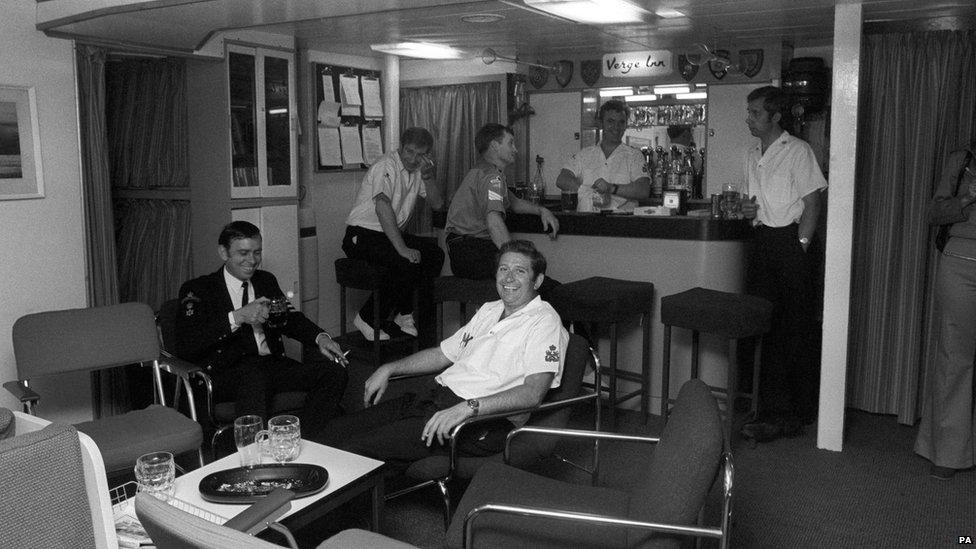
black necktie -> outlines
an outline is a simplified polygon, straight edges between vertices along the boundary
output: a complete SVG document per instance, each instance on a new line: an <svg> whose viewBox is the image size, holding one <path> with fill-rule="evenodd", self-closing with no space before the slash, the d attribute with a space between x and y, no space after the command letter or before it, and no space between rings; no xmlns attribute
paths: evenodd
<svg viewBox="0 0 976 549"><path fill-rule="evenodd" d="M244 344L251 353L256 354L258 352L252 325L247 323L243 323L240 328L242 338L244 338ZM248 281L242 281L242 288L243 292L242 294L241 307L247 306L248 302Z"/></svg>

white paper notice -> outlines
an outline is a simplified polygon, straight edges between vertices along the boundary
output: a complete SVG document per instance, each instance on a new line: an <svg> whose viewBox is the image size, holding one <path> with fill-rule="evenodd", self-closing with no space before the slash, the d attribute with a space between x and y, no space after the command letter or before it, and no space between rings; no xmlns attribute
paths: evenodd
<svg viewBox="0 0 976 549"><path fill-rule="evenodd" d="M359 91L359 77L354 75L340 75L340 92L342 107L342 115L347 116L360 116L360 107L362 103Z"/></svg>
<svg viewBox="0 0 976 549"><path fill-rule="evenodd" d="M340 119L339 114L340 104L337 102L329 100L324 100L319 104L317 116L319 123L327 127L336 128L340 126Z"/></svg>
<svg viewBox="0 0 976 549"><path fill-rule="evenodd" d="M367 118L382 118L383 114L380 92L379 80L375 78L362 78L363 104L363 116Z"/></svg>
<svg viewBox="0 0 976 549"><path fill-rule="evenodd" d="M340 134L338 128L318 126L319 152L319 166L342 166L341 149Z"/></svg>
<svg viewBox="0 0 976 549"><path fill-rule="evenodd" d="M363 156L366 164L371 165L375 163L383 154L382 142L380 128L376 126L364 126L362 130L362 142Z"/></svg>
<svg viewBox="0 0 976 549"><path fill-rule="evenodd" d="M358 164L363 163L363 158L359 130L359 125L355 126L343 126L339 128L340 132L342 148L342 159L344 164Z"/></svg>
<svg viewBox="0 0 976 549"><path fill-rule="evenodd" d="M324 101L335 101L336 97L333 82L332 76L329 72L325 74L322 74L323 96Z"/></svg>

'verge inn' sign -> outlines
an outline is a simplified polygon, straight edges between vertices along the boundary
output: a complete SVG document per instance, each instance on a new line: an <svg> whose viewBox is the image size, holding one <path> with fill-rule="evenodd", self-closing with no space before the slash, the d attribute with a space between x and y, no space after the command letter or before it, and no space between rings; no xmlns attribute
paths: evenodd
<svg viewBox="0 0 976 549"><path fill-rule="evenodd" d="M602 76L607 77L642 77L668 75L672 72L672 53L667 50L654 50L650 51L627 52L608 54L604 55L602 61Z"/></svg>

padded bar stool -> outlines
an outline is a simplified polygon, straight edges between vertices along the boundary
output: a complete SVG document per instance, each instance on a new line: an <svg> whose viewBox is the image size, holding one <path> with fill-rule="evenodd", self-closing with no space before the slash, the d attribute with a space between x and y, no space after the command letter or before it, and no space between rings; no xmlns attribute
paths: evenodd
<svg viewBox="0 0 976 549"><path fill-rule="evenodd" d="M336 279L340 287L340 333L342 341L350 345L347 335L346 289L350 288L373 292L373 309L371 325L375 327L377 332L371 344L374 368L381 365L381 348L386 345L413 339L412 347L414 353L419 350L418 339L411 336L392 337L386 341L380 341L378 334L384 319L380 318L379 294L384 276L394 276L382 268L370 264L360 259L340 258L335 261ZM418 309L418 296L416 290L413 294L413 307L415 314ZM370 343L364 336L364 342Z"/></svg>
<svg viewBox="0 0 976 549"><path fill-rule="evenodd" d="M610 403L609 416L610 424L615 426L615 409L616 405L639 395L641 413L645 423L649 414L650 392L650 325L654 302L654 284L649 282L631 281L602 277L592 277L561 285L552 290L549 301L559 313L564 323L580 323L609 324L610 360L604 366L609 374L609 384L607 388ZM639 314L642 328L642 356L640 373L617 370L618 323L632 319ZM640 384L640 389L621 396L617 395L617 377ZM591 345L595 347L597 342L591 340Z"/></svg>
<svg viewBox="0 0 976 549"><path fill-rule="evenodd" d="M459 307L459 322L462 327L467 321L467 303L479 305L491 301L499 300L495 279L474 280L451 276L441 276L434 280L433 287L433 300L437 308L437 320L438 340L443 339L443 303L448 302L457 302Z"/></svg>
<svg viewBox="0 0 976 549"><path fill-rule="evenodd" d="M696 288L661 298L661 321L664 325L662 379L662 401L661 414L666 422L669 402L671 328L678 327L692 330L691 369L691 379L699 378L699 332L714 334L728 339L727 387L723 390L715 387L711 388L726 394L726 439L731 448L735 397L740 396L737 389L738 377L737 345L739 339L755 336L759 338L756 345L751 393L741 395L751 399L751 410L754 415L758 407L761 338L770 328L773 304L764 298L742 294L737 294L696 287Z"/></svg>

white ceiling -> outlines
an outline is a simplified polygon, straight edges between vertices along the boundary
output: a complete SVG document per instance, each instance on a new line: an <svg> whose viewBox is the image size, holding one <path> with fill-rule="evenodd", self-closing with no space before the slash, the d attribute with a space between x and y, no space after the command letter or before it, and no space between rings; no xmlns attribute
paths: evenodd
<svg viewBox="0 0 976 549"><path fill-rule="evenodd" d="M477 55L488 46L503 55L552 58L600 52L687 47L701 41L720 47L759 42L786 41L797 47L829 45L832 41L833 7L844 0L631 0L651 12L664 7L681 10L687 17L672 19L651 18L650 22L631 25L589 26L558 19L526 8L519 0L92 0L38 0L38 28L56 36L83 37L104 43L165 49L189 53L202 47L216 32L247 28L297 37L302 46L318 50L359 55L373 55L368 44L410 40L447 44ZM865 28L959 29L976 27L976 2L971 0L863 0ZM502 21L486 24L465 23L460 18L465 15L487 13L503 15Z"/></svg>

